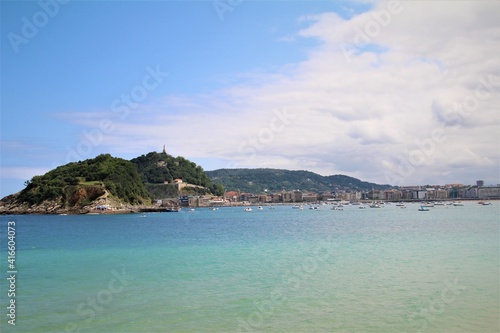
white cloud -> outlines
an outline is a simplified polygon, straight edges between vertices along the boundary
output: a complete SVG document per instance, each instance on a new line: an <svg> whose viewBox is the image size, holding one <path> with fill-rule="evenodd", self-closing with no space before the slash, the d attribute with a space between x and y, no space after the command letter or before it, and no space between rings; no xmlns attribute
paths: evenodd
<svg viewBox="0 0 500 333"><path fill-rule="evenodd" d="M473 182L475 177L498 183L499 143L500 68L500 29L497 22L500 2L472 1L416 1L412 2L400 1L396 7L389 2L379 2L368 12L345 20L335 13L302 17L310 25L297 33L297 38L315 38L323 43L310 51L307 60L296 64L287 64L279 72L245 74L251 83L244 81L208 95L170 96L141 105L124 120L114 119L115 130L107 135L103 144L118 152L142 153L150 149L158 150L164 142L171 152L191 158L216 158L228 161L228 165L306 169L326 174L344 173L364 179L384 183L390 180L399 184L461 182ZM275 120L278 110L286 110L291 117L286 122ZM418 145L432 142L432 149L427 149ZM408 172L400 171L407 163L411 167ZM80 118L90 125L90 118Z"/></svg>

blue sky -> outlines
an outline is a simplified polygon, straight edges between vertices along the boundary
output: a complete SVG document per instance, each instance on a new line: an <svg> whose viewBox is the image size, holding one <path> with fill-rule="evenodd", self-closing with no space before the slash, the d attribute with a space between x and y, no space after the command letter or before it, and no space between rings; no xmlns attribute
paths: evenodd
<svg viewBox="0 0 500 333"><path fill-rule="evenodd" d="M454 2L298 1L60 1L1 1L1 154L0 197L22 190L24 181L65 163L106 153L129 159L166 146L169 153L193 160L207 170L226 167L270 167L311 170L323 174L347 174L364 180L402 185L445 183L471 183L483 178L487 184L499 184L499 118L497 108L500 92L498 3L484 2ZM221 16L216 10L227 9Z"/></svg>

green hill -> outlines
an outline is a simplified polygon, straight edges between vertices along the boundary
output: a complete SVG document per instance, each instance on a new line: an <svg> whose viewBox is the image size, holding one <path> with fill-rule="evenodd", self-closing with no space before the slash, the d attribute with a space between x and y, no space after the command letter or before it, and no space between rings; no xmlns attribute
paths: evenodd
<svg viewBox="0 0 500 333"><path fill-rule="evenodd" d="M26 187L20 192L3 198L0 202L0 213L45 213L86 212L91 208L106 203L116 207L124 205L150 205L153 199L169 198L191 194L212 194L221 195L225 192L222 186L213 182L204 172L202 168L182 157L173 157L164 153L151 152L133 159L129 161L106 154L99 155L95 158L67 164L56 168L43 175L34 177L25 183ZM179 191L173 184L173 179L182 179L185 186Z"/></svg>
<svg viewBox="0 0 500 333"><path fill-rule="evenodd" d="M93 159L71 163L58 167L42 176L36 176L26 183L26 188L20 192L16 199L17 203L24 203L30 205L38 205L45 201L58 202L62 207L71 208L77 206L83 206L90 203L99 197L105 195L109 195L124 203L131 204L144 204L150 202L150 198L142 182L135 165L129 161L119 158L115 158L108 154L102 154Z"/></svg>
<svg viewBox="0 0 500 333"><path fill-rule="evenodd" d="M158 198L174 197L179 195L198 194L209 194L222 195L225 189L220 185L216 184L207 176L202 167L180 156L174 157L165 153L150 152L150 153L136 157L130 161L136 165L142 181L145 185L151 197ZM185 187L178 193L173 184L175 179L182 179L183 182L195 186Z"/></svg>
<svg viewBox="0 0 500 333"><path fill-rule="evenodd" d="M342 190L359 191L368 191L374 189L386 189L392 187L389 185L381 185L362 181L355 178L343 175L322 176L313 172L305 171L294 171L278 169L220 169L205 172L213 181L221 184L228 190L240 190L245 192L260 193L266 189L269 191L293 190L298 189L302 191L321 192Z"/></svg>

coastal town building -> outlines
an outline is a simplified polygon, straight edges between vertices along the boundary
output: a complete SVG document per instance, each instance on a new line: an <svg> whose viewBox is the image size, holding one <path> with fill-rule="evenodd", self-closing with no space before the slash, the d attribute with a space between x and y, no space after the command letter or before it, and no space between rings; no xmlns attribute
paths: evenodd
<svg viewBox="0 0 500 333"><path fill-rule="evenodd" d="M271 195L271 202L276 203L282 202L282 197L281 193L274 193L272 194Z"/></svg>
<svg viewBox="0 0 500 333"><path fill-rule="evenodd" d="M318 199L318 195L315 193L310 192L308 193L303 193L302 196L302 201L305 202L316 202Z"/></svg>
<svg viewBox="0 0 500 333"><path fill-rule="evenodd" d="M479 187L477 193L477 198L482 199L493 198L498 199L496 198L500 198L500 186L491 186L487 187Z"/></svg>
<svg viewBox="0 0 500 333"><path fill-rule="evenodd" d="M303 200L303 193L300 191L297 190L292 192L292 202L302 202Z"/></svg>
<svg viewBox="0 0 500 333"><path fill-rule="evenodd" d="M356 191L343 190L327 191L322 193L306 192L298 190L294 190L269 193L252 193L233 190L226 191L223 196L219 197L203 195L199 196L194 195L177 198L158 200L157 204L163 206L173 205L176 200L180 206L193 207L204 207L222 205L247 205L301 203L312 203L320 201L331 202L388 201L396 202L403 201L437 201L469 199L474 200L500 199L500 185L486 186L479 180L476 185L449 184L443 185L409 186L388 189L384 190ZM173 184L180 188L187 186L196 186L185 183L180 179L174 179Z"/></svg>
<svg viewBox="0 0 500 333"><path fill-rule="evenodd" d="M282 202L287 203L292 202L292 192L284 192L286 191L282 192L281 196L282 198Z"/></svg>
<svg viewBox="0 0 500 333"><path fill-rule="evenodd" d="M240 196L238 192L234 191L229 191L224 194L224 196L225 200L231 202L238 202Z"/></svg>

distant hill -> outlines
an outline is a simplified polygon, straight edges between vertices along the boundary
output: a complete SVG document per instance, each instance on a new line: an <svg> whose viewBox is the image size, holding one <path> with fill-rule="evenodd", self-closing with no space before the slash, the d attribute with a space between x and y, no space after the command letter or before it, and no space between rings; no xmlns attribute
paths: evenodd
<svg viewBox="0 0 500 333"><path fill-rule="evenodd" d="M355 178L343 175L322 176L313 172L305 171L294 171L278 169L264 169L221 169L205 172L213 181L222 184L228 190L240 190L244 192L260 193L266 190L273 192L284 190L294 190L298 189L302 191L320 192L341 190L362 191L376 190L391 188L391 185L383 185L365 182Z"/></svg>

